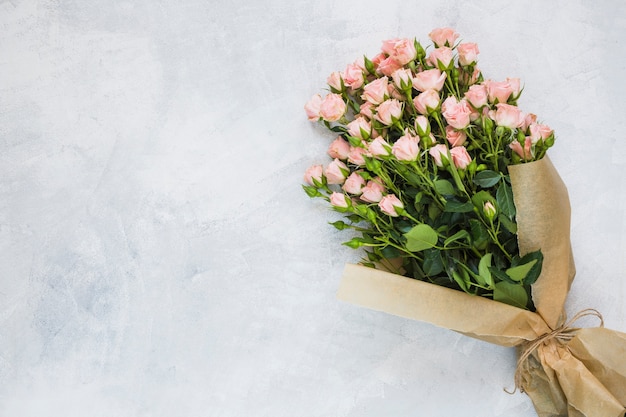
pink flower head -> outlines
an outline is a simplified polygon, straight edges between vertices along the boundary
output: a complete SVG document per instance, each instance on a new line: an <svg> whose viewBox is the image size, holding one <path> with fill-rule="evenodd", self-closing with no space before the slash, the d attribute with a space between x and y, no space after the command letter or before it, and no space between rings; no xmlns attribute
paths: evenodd
<svg viewBox="0 0 626 417"><path fill-rule="evenodd" d="M393 145L392 150L393 155L400 161L414 161L418 159L419 153L419 137L413 135L406 129L404 135L399 138Z"/></svg>
<svg viewBox="0 0 626 417"><path fill-rule="evenodd" d="M518 155L519 155L522 160L528 161L533 159L532 150L532 141L530 137L525 137L524 144L523 148L522 145L519 141L515 140L509 145L512 150Z"/></svg>
<svg viewBox="0 0 626 417"><path fill-rule="evenodd" d="M338 94L331 93L326 96L322 102L320 108L320 115L325 121L331 122L338 121L345 113L347 108L346 104L343 100L342 96Z"/></svg>
<svg viewBox="0 0 626 417"><path fill-rule="evenodd" d="M338 136L329 146L327 152L330 157L334 159L345 160L348 158L349 150L350 152L350 147L349 143L340 136Z"/></svg>
<svg viewBox="0 0 626 417"><path fill-rule="evenodd" d="M329 77L327 79L327 84L333 89L338 92L341 92L343 89L343 83L341 74L339 72L335 71L336 72L331 73Z"/></svg>
<svg viewBox="0 0 626 417"><path fill-rule="evenodd" d="M425 136L429 134L430 132L430 125L429 121L427 117L423 115L418 115L415 119L414 125L417 132L418 132L419 136Z"/></svg>
<svg viewBox="0 0 626 417"><path fill-rule="evenodd" d="M464 96L467 101L476 109L480 109L485 106L488 102L487 88L481 84L475 84L470 86L468 90Z"/></svg>
<svg viewBox="0 0 626 417"><path fill-rule="evenodd" d="M371 203L377 203L382 199L385 189L380 181L381 180L377 178L367 182L366 186L362 187L362 193L360 197L363 201Z"/></svg>
<svg viewBox="0 0 626 417"><path fill-rule="evenodd" d="M347 197L342 193L337 192L333 192L330 197L330 204L335 207L342 208L346 208L349 206Z"/></svg>
<svg viewBox="0 0 626 417"><path fill-rule="evenodd" d="M442 103L442 113L448 124L457 129L463 129L470 125L470 117L472 110L464 99L458 102L454 96L450 96Z"/></svg>
<svg viewBox="0 0 626 417"><path fill-rule="evenodd" d="M412 84L411 85L412 79L412 73L410 69L405 68L401 68L392 73L392 78L395 85L399 90L403 90L411 88Z"/></svg>
<svg viewBox="0 0 626 417"><path fill-rule="evenodd" d="M465 169L472 161L471 157L464 146L458 146L450 149L450 154L453 162L456 168L461 169Z"/></svg>
<svg viewBox="0 0 626 417"><path fill-rule="evenodd" d="M351 147L350 150L348 157L348 161L353 164L360 166L362 166L366 164L365 160L363 156L367 153L366 149L361 147Z"/></svg>
<svg viewBox="0 0 626 417"><path fill-rule="evenodd" d="M532 144L536 144L540 140L544 140L548 138L553 134L553 131L548 125L534 123L529 126L530 136Z"/></svg>
<svg viewBox="0 0 626 417"><path fill-rule="evenodd" d="M438 91L441 90L445 82L447 75L445 72L443 72L436 68L427 70L417 73L413 78L413 87L417 90L422 92L431 89Z"/></svg>
<svg viewBox="0 0 626 417"><path fill-rule="evenodd" d="M462 130L455 130L452 126L448 125L445 129L446 133L446 138L449 142L450 146L455 147L463 145L466 141L467 137L466 133Z"/></svg>
<svg viewBox="0 0 626 417"><path fill-rule="evenodd" d="M355 119L346 125L348 132L351 136L356 137L360 139L368 139L371 135L371 131L372 129L371 124L365 117L361 116L357 116Z"/></svg>
<svg viewBox="0 0 626 417"><path fill-rule="evenodd" d="M437 47L443 47L445 46L452 47L459 35L454 29L447 27L433 29L429 34L430 39L434 42Z"/></svg>
<svg viewBox="0 0 626 417"><path fill-rule="evenodd" d="M410 61L414 60L417 54L414 41L406 38L402 39L392 39L383 42L382 51L395 61L400 66L407 65Z"/></svg>
<svg viewBox="0 0 626 417"><path fill-rule="evenodd" d="M375 118L386 126L390 126L402 116L403 106L401 102L395 99L389 99L380 104L377 108Z"/></svg>
<svg viewBox="0 0 626 417"><path fill-rule="evenodd" d="M305 104L304 108L307 115L309 121L318 121L320 117L320 108L322 103L322 99L320 95L316 94Z"/></svg>
<svg viewBox="0 0 626 417"><path fill-rule="evenodd" d="M537 117L535 114L531 113L527 113L525 118L524 123L521 127L522 130L525 131L529 128L529 126L537 122Z"/></svg>
<svg viewBox="0 0 626 417"><path fill-rule="evenodd" d="M490 111L489 115L495 122L497 126L501 126L513 129L517 128L523 125L525 121L525 114L516 106L503 103L497 103L495 111Z"/></svg>
<svg viewBox="0 0 626 417"><path fill-rule="evenodd" d="M438 144L429 149L429 153L437 166L442 167L444 166L444 162L448 161L448 148L443 144Z"/></svg>
<svg viewBox="0 0 626 417"><path fill-rule="evenodd" d="M362 193L362 189L366 183L362 176L357 172L353 172L346 180L342 187L344 191L350 194L355 195L359 195Z"/></svg>
<svg viewBox="0 0 626 417"><path fill-rule="evenodd" d="M422 115L426 115L438 108L440 100L439 95L437 91L431 89L423 92L413 99L413 103L417 111Z"/></svg>
<svg viewBox="0 0 626 417"><path fill-rule="evenodd" d="M443 71L450 68L453 61L453 52L451 48L445 47L439 47L430 52L427 61L433 66Z"/></svg>
<svg viewBox="0 0 626 417"><path fill-rule="evenodd" d="M388 78L385 76L375 80L368 84L364 86L362 98L367 101L371 103L376 105L382 103L388 96L388 92L387 88L388 82Z"/></svg>
<svg viewBox="0 0 626 417"><path fill-rule="evenodd" d="M476 63L479 51L477 44L473 43L462 43L457 46L457 50L459 58L459 64L462 66L466 66L471 65Z"/></svg>
<svg viewBox="0 0 626 417"><path fill-rule="evenodd" d="M368 150L371 155L375 157L385 157L390 155L391 145L387 142L381 137L378 137L371 142L370 142L368 146Z"/></svg>
<svg viewBox="0 0 626 417"><path fill-rule="evenodd" d="M378 73L380 73L386 76L391 76L394 72L403 67L398 62L394 60L394 58L390 56L381 61L376 69Z"/></svg>
<svg viewBox="0 0 626 417"><path fill-rule="evenodd" d="M486 80L483 84L487 87L488 98L491 103L496 103L496 99L498 103L507 103L508 99L511 97L515 98L519 93L519 79L516 86L515 82L512 83L508 81L497 82L499 81ZM512 80L511 78L506 80Z"/></svg>
<svg viewBox="0 0 626 417"><path fill-rule="evenodd" d="M364 101L360 106L360 110L359 114L365 117L369 120L373 120L373 110L375 106L374 104L368 101Z"/></svg>
<svg viewBox="0 0 626 417"><path fill-rule="evenodd" d="M358 89L363 85L364 81L363 69L355 63L353 64L349 64L343 74L344 84L354 89Z"/></svg>
<svg viewBox="0 0 626 417"><path fill-rule="evenodd" d="M487 218L491 220L495 217L497 213L497 209L491 201L486 201L484 204L483 208L483 212Z"/></svg>
<svg viewBox="0 0 626 417"><path fill-rule="evenodd" d="M389 97L393 98L400 101L404 101L405 100L405 96L404 95L401 91L396 88L395 84L389 82L388 87L388 93Z"/></svg>
<svg viewBox="0 0 626 417"><path fill-rule="evenodd" d="M515 100L516 99L518 98L521 92L520 78L506 78L505 83L506 81L509 85L512 91L512 96Z"/></svg>
<svg viewBox="0 0 626 417"><path fill-rule="evenodd" d="M349 173L349 169L343 162L338 159L335 159L326 167L325 174L328 184L343 184L345 180Z"/></svg>
<svg viewBox="0 0 626 417"><path fill-rule="evenodd" d="M397 210L403 210L404 206L402 202L398 198L398 197L393 194L388 194L379 201L378 206L382 212L390 216L396 217L399 215Z"/></svg>
<svg viewBox="0 0 626 417"><path fill-rule="evenodd" d="M322 184L323 177L323 169L322 165L313 165L306 170L304 175L304 179L305 183L311 186L316 186L315 182Z"/></svg>

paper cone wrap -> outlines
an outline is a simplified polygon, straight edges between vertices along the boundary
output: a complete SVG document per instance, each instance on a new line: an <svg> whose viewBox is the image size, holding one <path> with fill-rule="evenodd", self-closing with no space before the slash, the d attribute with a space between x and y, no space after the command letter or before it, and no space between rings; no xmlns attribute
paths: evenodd
<svg viewBox="0 0 626 417"><path fill-rule="evenodd" d="M575 273L570 241L570 206L566 187L549 159L545 157L539 161L509 167L511 181L517 213L518 235L520 254L541 249L544 257L541 275L531 289L537 312L532 312L488 299L364 266L350 264L346 265L337 296L340 300L407 318L426 322L462 333L471 337L504 346L517 346L521 353L533 341L551 332L564 323L564 304ZM618 417L626 414L626 334L602 328L578 329L574 337L566 343L554 338L540 345L520 367L521 387L531 398L540 417L555 416Z"/></svg>

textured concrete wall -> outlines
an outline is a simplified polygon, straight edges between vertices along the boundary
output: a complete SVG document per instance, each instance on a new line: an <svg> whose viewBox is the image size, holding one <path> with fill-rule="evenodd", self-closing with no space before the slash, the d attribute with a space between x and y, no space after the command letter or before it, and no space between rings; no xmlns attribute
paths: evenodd
<svg viewBox="0 0 626 417"><path fill-rule="evenodd" d="M327 75L364 54L375 55L382 40L399 36L426 40L432 27L451 26L480 47L480 66L490 78L520 77L526 86L520 105L556 129L559 141L549 154L569 188L573 209L572 236L578 272L567 307L569 313L592 306L602 311L608 327L626 332L626 151L625 130L626 5L619 1L331 1L116 1L0 0L0 415L9 417L190 416L346 417L413 416L534 416L528 397L503 393L513 385L515 351L464 337L453 332L340 303L334 297L344 262L359 260L359 254L339 244L346 238L325 223L336 216L299 189L304 169L323 161L330 137L306 120L302 105L323 86Z"/></svg>

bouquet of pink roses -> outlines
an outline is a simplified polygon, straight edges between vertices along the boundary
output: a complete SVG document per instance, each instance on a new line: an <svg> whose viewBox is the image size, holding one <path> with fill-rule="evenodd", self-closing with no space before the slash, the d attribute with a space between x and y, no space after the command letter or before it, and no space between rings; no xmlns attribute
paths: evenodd
<svg viewBox="0 0 626 417"><path fill-rule="evenodd" d="M533 114L524 112L516 105L522 91L517 77L501 81L485 80L477 65L478 45L457 42L459 35L449 27L431 31L432 49L423 47L417 40L394 39L383 42L382 51L371 59L364 57L328 77L328 94L315 96L304 106L309 120L322 123L335 135L327 151L332 161L325 166L315 165L306 170L304 189L309 196L327 200L333 209L345 214L345 219L332 223L338 230L348 229L360 235L344 243L353 248L365 248L363 266L347 265L339 293L341 299L407 317L422 320L502 345L522 347L515 385L530 394L540 415L623 415L626 397L617 390L626 385L626 366L607 365L604 360L626 352L626 335L602 329L586 329L575 334L562 310L574 273L569 237L569 204L566 188L545 153L554 144L554 132ZM581 383L572 384L571 375L561 371L564 352L575 358L566 365L579 370ZM589 414L589 389L610 413ZM580 360L590 346L595 349L593 366ZM598 372L611 376L598 383ZM608 340L617 350L605 350ZM600 354L595 348L606 346Z"/></svg>

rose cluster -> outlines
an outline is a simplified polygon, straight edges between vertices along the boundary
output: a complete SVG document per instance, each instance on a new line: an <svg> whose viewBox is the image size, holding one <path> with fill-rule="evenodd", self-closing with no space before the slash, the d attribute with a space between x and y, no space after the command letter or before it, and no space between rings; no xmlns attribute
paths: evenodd
<svg viewBox="0 0 626 417"><path fill-rule="evenodd" d="M405 258L403 268L416 278L433 280L445 274L463 290L475 292L489 287L472 281L472 274L485 254L497 251L496 266L502 269L511 264L516 252L510 236L515 234L514 214L506 166L540 159L554 142L554 133L547 125L539 123L535 114L523 112L516 104L522 90L519 78L508 78L503 81L485 80L477 66L478 46L474 43L458 42L459 34L450 28L439 28L428 34L434 46L428 51L415 39L393 39L384 41L380 52L371 59L364 56L328 77L328 94L315 94L304 107L309 120L322 123L336 136L327 150L332 161L325 166L315 165L306 170L304 187L309 196L326 198L336 210L346 213L350 223L335 222L337 228L351 227L363 232L363 236L346 243L353 247L369 246L368 259L376 263L391 256ZM425 238L431 243L422 248L414 241ZM418 226L421 234L409 233ZM424 250L437 250L436 255Z"/></svg>

